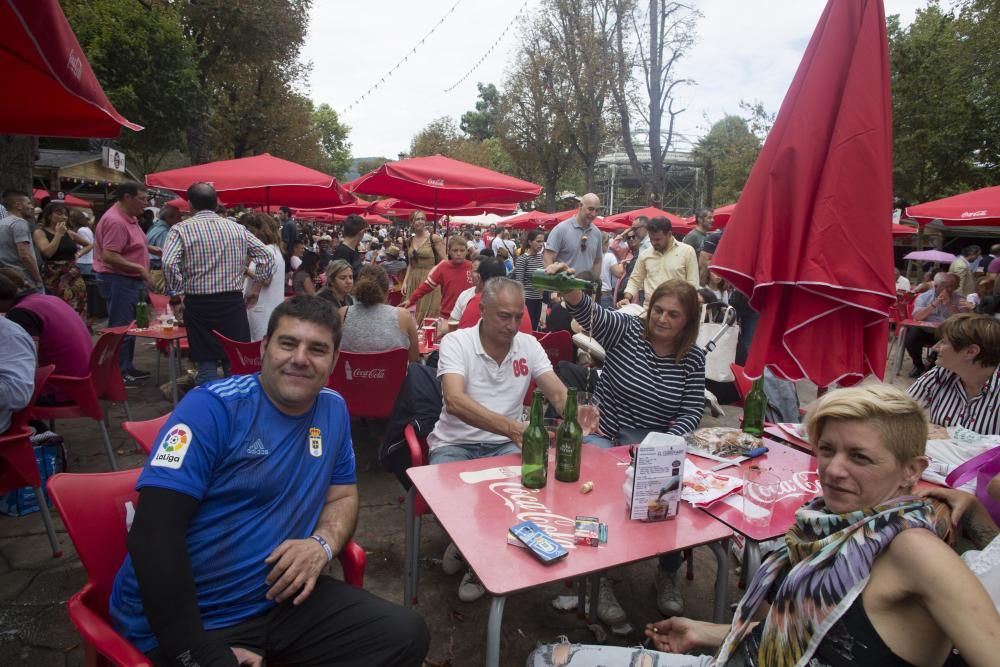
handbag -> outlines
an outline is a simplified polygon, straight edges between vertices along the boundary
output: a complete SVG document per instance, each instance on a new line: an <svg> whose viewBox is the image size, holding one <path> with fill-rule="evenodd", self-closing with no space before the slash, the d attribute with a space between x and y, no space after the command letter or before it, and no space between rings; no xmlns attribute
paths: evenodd
<svg viewBox="0 0 1000 667"><path fill-rule="evenodd" d="M946 482L949 487L956 488L976 477L976 497L985 507L994 521L1000 524L1000 503L992 498L987 492L987 488L992 479L1000 473L1000 447L995 447L976 456L955 468L946 478Z"/></svg>
<svg viewBox="0 0 1000 667"><path fill-rule="evenodd" d="M736 311L730 306L719 302L711 305L714 310L722 312L721 322L711 321L706 321L708 309L706 305L702 305L701 320L697 341L697 345L706 351L705 379L719 382L734 382L735 378L730 368L735 359L740 330L736 323Z"/></svg>

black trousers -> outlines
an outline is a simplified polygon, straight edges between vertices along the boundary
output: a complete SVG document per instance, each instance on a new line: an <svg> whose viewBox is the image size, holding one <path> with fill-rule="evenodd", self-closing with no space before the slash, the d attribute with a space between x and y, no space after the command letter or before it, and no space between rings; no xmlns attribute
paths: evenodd
<svg viewBox="0 0 1000 667"><path fill-rule="evenodd" d="M312 593L302 604L295 607L289 599L266 614L227 628L209 631L209 636L231 647L239 647L263 655L267 665L295 667L319 666L370 667L383 666L420 667L429 647L429 632L423 619L414 611L391 603L365 591L328 576L320 576ZM148 654L156 665L170 665L156 648Z"/></svg>
<svg viewBox="0 0 1000 667"><path fill-rule="evenodd" d="M923 356L923 346L936 343L936 337L934 331L919 327L907 327L905 342L905 347L915 367L924 367Z"/></svg>

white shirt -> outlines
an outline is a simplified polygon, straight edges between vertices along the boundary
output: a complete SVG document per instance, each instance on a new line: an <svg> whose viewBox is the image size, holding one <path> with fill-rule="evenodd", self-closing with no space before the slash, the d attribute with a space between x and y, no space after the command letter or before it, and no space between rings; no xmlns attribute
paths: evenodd
<svg viewBox="0 0 1000 667"><path fill-rule="evenodd" d="M462 291L457 298L449 317L449 323L456 325L460 321L469 302L476 295L476 287L474 286Z"/></svg>
<svg viewBox="0 0 1000 667"><path fill-rule="evenodd" d="M611 251L604 253L602 260L601 276L602 288L602 293L610 294L613 287L614 279L611 272L611 268L619 263L615 255Z"/></svg>
<svg viewBox="0 0 1000 667"><path fill-rule="evenodd" d="M488 409L513 420L521 420L524 397L532 380L552 370L551 362L539 342L531 335L519 332L515 335L508 353L500 365L484 351L477 326L452 332L442 339L438 363L438 377L453 373L465 378L465 394ZM429 450L444 446L481 443L499 443L510 441L507 437L476 428L449 414L445 403L438 421L427 439Z"/></svg>
<svg viewBox="0 0 1000 667"><path fill-rule="evenodd" d="M500 247L506 247L511 257L514 257L516 246L515 242L511 240L505 240L499 237L494 238L491 245L493 251L496 256Z"/></svg>
<svg viewBox="0 0 1000 667"><path fill-rule="evenodd" d="M86 240L90 244L94 244L94 235L92 230L87 226L82 226L77 230L77 234ZM93 248L86 253L76 258L77 264L93 264Z"/></svg>

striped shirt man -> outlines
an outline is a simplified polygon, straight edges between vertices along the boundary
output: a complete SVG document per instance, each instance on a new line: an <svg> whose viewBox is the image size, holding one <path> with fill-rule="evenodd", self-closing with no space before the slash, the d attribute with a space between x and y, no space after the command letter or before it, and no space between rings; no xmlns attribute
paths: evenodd
<svg viewBox="0 0 1000 667"><path fill-rule="evenodd" d="M168 232L162 258L166 291L171 296L180 294L201 295L243 291L245 272L249 260L253 260L253 280L264 283L274 274L275 267L272 257L266 246L243 226L209 211L200 211L189 219L174 226Z"/></svg>
<svg viewBox="0 0 1000 667"><path fill-rule="evenodd" d="M602 373L596 391L600 404L600 432L613 441L622 429L651 430L678 435L690 433L698 426L704 409L705 355L701 348L694 345L679 363L672 357L659 357L644 336L644 324L638 317L600 307L594 307L591 299L586 296L575 306L567 305L572 317L600 343L606 354Z"/></svg>
<svg viewBox="0 0 1000 667"><path fill-rule="evenodd" d="M947 427L952 426L961 426L982 435L1000 435L1000 367L993 375L980 392L969 398L960 377L952 371L939 367L934 367L919 378L909 389L910 395L926 407L931 423Z"/></svg>

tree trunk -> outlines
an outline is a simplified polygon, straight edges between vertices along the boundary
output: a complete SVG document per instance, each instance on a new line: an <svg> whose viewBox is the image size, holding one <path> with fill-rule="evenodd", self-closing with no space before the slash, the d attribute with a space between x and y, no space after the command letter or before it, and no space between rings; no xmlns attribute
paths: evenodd
<svg viewBox="0 0 1000 667"><path fill-rule="evenodd" d="M37 137L21 135L0 135L0 189L18 189L30 194L32 189L32 167L36 157ZM54 184L55 189L59 190L59 184Z"/></svg>
<svg viewBox="0 0 1000 667"><path fill-rule="evenodd" d="M188 128L187 135L188 151L192 164L204 164L210 161L207 138L208 130L208 121L207 116L203 114Z"/></svg>

